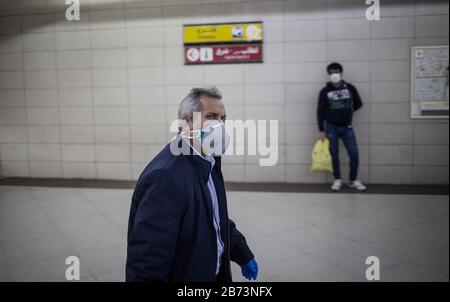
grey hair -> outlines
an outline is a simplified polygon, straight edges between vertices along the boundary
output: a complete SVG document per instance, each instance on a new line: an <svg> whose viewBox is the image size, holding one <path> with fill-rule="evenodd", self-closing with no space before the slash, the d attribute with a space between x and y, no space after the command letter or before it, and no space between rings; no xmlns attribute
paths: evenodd
<svg viewBox="0 0 450 302"><path fill-rule="evenodd" d="M193 119L194 112L201 112L202 110L201 97L208 97L217 99L222 100L222 95L218 88L212 85L208 86L202 87L196 87L191 90L189 94L182 100L179 106L178 113L178 119L192 121Z"/></svg>

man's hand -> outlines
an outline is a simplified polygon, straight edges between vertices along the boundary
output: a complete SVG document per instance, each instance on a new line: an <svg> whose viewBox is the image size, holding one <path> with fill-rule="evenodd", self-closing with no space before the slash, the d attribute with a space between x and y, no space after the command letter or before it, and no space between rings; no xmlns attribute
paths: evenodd
<svg viewBox="0 0 450 302"><path fill-rule="evenodd" d="M249 261L246 265L243 265L241 266L242 274L247 280L256 280L258 273L258 265L255 259L253 257L253 259Z"/></svg>

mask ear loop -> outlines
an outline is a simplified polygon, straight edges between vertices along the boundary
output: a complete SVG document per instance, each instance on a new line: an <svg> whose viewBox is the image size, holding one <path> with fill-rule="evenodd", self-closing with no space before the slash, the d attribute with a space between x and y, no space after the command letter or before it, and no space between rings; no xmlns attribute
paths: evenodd
<svg viewBox="0 0 450 302"><path fill-rule="evenodd" d="M201 130L193 130L189 132L195 132L199 133L195 136L187 136L183 134L190 133L188 132L180 132L180 135L184 138L188 139L192 139L199 138L200 136Z"/></svg>

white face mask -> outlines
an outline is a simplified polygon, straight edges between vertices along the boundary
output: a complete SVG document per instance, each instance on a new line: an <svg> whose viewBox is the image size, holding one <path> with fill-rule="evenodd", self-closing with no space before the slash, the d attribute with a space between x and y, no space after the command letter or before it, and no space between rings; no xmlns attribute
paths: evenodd
<svg viewBox="0 0 450 302"><path fill-rule="evenodd" d="M223 122L219 121L207 121L199 135L199 138L201 138L201 144L203 152L208 155L221 156L225 153L229 146L230 142L230 136L227 131Z"/></svg>
<svg viewBox="0 0 450 302"><path fill-rule="evenodd" d="M335 84L340 83L342 80L342 74L340 73L334 73L330 75L330 81Z"/></svg>

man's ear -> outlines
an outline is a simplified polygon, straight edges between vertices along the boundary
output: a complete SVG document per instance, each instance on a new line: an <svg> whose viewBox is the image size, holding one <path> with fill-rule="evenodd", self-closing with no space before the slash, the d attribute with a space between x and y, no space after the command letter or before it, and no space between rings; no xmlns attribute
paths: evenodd
<svg viewBox="0 0 450 302"><path fill-rule="evenodd" d="M179 128L183 129L181 130L186 132L192 130L192 123L189 118L184 118L180 120L180 126Z"/></svg>

